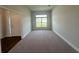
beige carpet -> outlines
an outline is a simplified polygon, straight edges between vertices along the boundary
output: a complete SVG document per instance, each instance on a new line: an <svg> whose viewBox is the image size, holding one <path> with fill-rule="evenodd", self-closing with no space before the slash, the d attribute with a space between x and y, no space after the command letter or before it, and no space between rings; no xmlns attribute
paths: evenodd
<svg viewBox="0 0 79 59"><path fill-rule="evenodd" d="M33 31L30 33L23 39L18 43L17 44L17 45L12 48L9 52L10 53L75 53L76 51L72 48L65 42L53 32L52 31L44 30L36 30L38 31Z"/></svg>

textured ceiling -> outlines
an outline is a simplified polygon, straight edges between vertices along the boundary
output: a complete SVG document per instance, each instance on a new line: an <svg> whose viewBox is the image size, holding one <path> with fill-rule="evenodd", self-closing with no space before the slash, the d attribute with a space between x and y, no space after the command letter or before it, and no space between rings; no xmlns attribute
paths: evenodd
<svg viewBox="0 0 79 59"><path fill-rule="evenodd" d="M54 7L57 7L54 5L5 5L2 7L5 7L16 10L21 11L19 10L23 11L27 9L25 8L28 8L33 11L46 11L54 9Z"/></svg>
<svg viewBox="0 0 79 59"><path fill-rule="evenodd" d="M52 9L56 6L50 5L28 5L27 7L33 11L47 11Z"/></svg>

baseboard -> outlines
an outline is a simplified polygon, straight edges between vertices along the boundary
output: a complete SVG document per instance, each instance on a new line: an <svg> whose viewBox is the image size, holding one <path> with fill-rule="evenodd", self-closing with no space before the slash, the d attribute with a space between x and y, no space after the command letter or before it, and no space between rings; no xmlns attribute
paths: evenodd
<svg viewBox="0 0 79 59"><path fill-rule="evenodd" d="M22 38L24 38L29 34L27 33L23 35Z"/></svg>
<svg viewBox="0 0 79 59"><path fill-rule="evenodd" d="M56 31L52 31L55 33L61 38L68 44L74 49L78 52L79 52L79 48L78 48L67 40L65 39L67 38L65 38L57 32Z"/></svg>
<svg viewBox="0 0 79 59"><path fill-rule="evenodd" d="M22 38L25 38L30 32L27 33L22 36Z"/></svg>

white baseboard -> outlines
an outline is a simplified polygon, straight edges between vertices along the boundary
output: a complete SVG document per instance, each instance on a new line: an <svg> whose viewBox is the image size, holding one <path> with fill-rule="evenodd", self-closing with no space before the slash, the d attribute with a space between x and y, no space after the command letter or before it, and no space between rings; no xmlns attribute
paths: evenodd
<svg viewBox="0 0 79 59"><path fill-rule="evenodd" d="M59 32L54 31L56 34L66 42L74 49L78 52L79 52L79 48L78 48L74 45L68 41L68 40L58 33Z"/></svg>
<svg viewBox="0 0 79 59"><path fill-rule="evenodd" d="M30 32L27 33L22 36L22 38L25 38Z"/></svg>

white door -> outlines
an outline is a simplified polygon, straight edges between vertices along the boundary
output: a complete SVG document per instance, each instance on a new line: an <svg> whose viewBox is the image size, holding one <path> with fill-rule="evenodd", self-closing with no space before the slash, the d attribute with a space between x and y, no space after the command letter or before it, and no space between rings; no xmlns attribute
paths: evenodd
<svg viewBox="0 0 79 59"><path fill-rule="evenodd" d="M15 15L15 14L11 16L11 35L14 36L21 36L21 19L20 15Z"/></svg>

